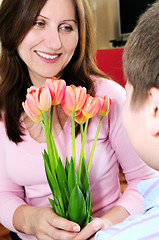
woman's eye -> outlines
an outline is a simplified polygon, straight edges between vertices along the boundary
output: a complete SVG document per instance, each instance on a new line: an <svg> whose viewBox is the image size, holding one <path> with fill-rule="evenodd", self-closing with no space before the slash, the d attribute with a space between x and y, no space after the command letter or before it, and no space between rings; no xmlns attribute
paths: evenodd
<svg viewBox="0 0 159 240"><path fill-rule="evenodd" d="M46 24L42 21L35 21L34 26L40 27L45 25Z"/></svg>
<svg viewBox="0 0 159 240"><path fill-rule="evenodd" d="M69 25L62 25L61 24L60 29L66 32L71 32L73 29L73 27Z"/></svg>

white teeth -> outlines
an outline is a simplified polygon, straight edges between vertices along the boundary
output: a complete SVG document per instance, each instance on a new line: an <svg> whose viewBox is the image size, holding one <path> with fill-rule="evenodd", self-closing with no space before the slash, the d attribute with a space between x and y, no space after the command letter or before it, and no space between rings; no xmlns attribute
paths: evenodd
<svg viewBox="0 0 159 240"><path fill-rule="evenodd" d="M54 59L58 57L58 55L50 55L43 53L42 53L38 51L36 51L38 55L44 58L49 59Z"/></svg>

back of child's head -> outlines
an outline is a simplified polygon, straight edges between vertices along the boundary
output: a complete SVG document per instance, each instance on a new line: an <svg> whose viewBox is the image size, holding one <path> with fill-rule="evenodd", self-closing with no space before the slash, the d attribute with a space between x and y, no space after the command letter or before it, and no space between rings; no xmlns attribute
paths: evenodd
<svg viewBox="0 0 159 240"><path fill-rule="evenodd" d="M131 83L134 89L132 100L132 105L136 106L137 105L143 104L147 97L147 92L151 87L155 87L159 88L159 1L158 1L150 7L140 18L136 27L129 37L127 42L125 46L123 57L123 64L125 76L127 80Z"/></svg>

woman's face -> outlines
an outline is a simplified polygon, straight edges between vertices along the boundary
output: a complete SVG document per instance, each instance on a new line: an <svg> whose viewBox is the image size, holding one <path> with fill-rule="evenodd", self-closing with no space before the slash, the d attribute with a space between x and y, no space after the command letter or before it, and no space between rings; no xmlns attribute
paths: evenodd
<svg viewBox="0 0 159 240"><path fill-rule="evenodd" d="M38 87L42 85L47 78L55 76L58 77L71 59L74 53L76 47L78 43L78 26L76 18L75 7L72 0L47 0L46 4L45 4L35 22L33 26L18 47L18 51L19 55L26 65L27 65L31 80L34 85Z"/></svg>

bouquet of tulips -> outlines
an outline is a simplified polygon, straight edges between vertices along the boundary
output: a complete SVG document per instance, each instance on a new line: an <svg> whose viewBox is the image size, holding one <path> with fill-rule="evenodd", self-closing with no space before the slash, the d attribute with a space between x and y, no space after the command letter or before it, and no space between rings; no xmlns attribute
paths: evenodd
<svg viewBox="0 0 159 240"><path fill-rule="evenodd" d="M44 85L39 88L33 86L28 89L25 102L23 102L23 107L27 115L34 121L39 121L46 135L47 151L45 149L43 155L46 174L49 185L53 195L53 199L48 198L55 212L60 216L76 222L83 228L87 223L91 221L92 208L91 207L91 198L90 193L89 174L92 160L99 132L103 117L107 115L110 109L111 101L109 97L105 96L103 98L97 97L93 97L86 93L86 88L79 86L77 87L73 85L67 86L65 80L54 78L47 79ZM66 156L65 166L64 167L58 152L52 131L53 113L54 106L60 104L61 105L66 114L72 118L72 156L69 162ZM101 116L98 127L96 132L89 159L87 165L85 154L85 141L89 119L99 113ZM81 149L78 170L76 172L76 162L75 139L75 122L80 123L81 137Z"/></svg>

